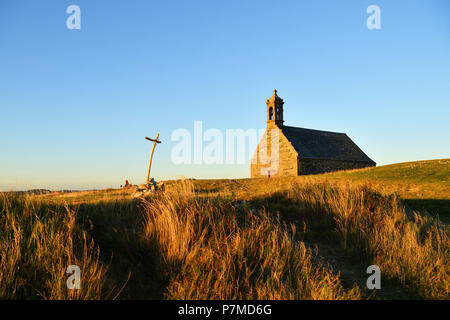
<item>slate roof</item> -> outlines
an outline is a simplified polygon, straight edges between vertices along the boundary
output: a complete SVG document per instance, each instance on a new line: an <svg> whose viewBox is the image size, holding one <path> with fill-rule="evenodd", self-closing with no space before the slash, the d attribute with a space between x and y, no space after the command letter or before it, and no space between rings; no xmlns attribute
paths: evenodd
<svg viewBox="0 0 450 320"><path fill-rule="evenodd" d="M375 164L375 162L368 157L345 133L340 133L301 128L286 126L280 126L283 133L290 142L297 152L300 158L318 159L339 160L365 162L369 162Z"/></svg>

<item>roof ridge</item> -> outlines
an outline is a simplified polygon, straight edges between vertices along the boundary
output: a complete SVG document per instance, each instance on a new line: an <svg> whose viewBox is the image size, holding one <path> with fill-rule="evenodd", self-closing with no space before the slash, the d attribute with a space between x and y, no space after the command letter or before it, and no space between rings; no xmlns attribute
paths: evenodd
<svg viewBox="0 0 450 320"><path fill-rule="evenodd" d="M340 134L346 135L346 133L342 132L338 132L322 130L313 129L300 127L296 127L283 125L283 127L299 129L306 130L321 132L329 133Z"/></svg>

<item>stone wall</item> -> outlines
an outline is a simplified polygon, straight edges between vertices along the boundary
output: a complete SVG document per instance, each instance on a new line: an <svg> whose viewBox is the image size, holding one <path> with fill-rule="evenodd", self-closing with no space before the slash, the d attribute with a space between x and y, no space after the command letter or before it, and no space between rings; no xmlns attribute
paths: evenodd
<svg viewBox="0 0 450 320"><path fill-rule="evenodd" d="M262 177L268 177L268 175L263 172L270 169L270 177L281 176L295 176L298 172L298 163L297 159L298 157L297 153L290 143L282 133L280 129L274 124L269 123L263 136L259 143L254 155L253 155L251 167L251 178ZM272 129L275 129L278 134L278 142L279 146L278 151L278 157L271 154L272 138ZM267 154L272 159L270 164L263 164L259 156ZM278 163L276 163L276 159L278 159ZM266 144L262 142L267 141Z"/></svg>
<svg viewBox="0 0 450 320"><path fill-rule="evenodd" d="M347 170L363 168L372 166L376 166L372 163L352 161L329 160L321 159L298 159L298 175L313 174L317 174L327 172L337 171L342 170Z"/></svg>

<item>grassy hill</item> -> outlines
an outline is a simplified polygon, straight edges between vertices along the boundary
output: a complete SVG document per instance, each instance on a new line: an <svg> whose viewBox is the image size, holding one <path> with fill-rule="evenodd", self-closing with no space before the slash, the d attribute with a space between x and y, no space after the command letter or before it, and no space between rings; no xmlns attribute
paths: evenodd
<svg viewBox="0 0 450 320"><path fill-rule="evenodd" d="M410 210L416 210L434 215L439 215L444 222L450 223L450 159L409 162L348 171L343 171L311 176L289 177L265 179L207 180L193 180L196 190L201 193L218 194L234 193L239 198L248 199L269 194L275 189L282 190L296 184L305 182L342 184L343 183L368 185L384 195L396 194Z"/></svg>
<svg viewBox="0 0 450 320"><path fill-rule="evenodd" d="M450 159L439 159L437 160L433 160L399 163L377 167L373 167L357 170L336 172L328 174L327 175L339 178L344 178L354 180L369 179L374 181L391 182L406 184L418 184L416 185L432 184L441 185L442 187L446 186L447 192L450 185ZM445 188L440 188L442 192Z"/></svg>
<svg viewBox="0 0 450 320"><path fill-rule="evenodd" d="M185 180L166 182L166 191L143 199L132 199L130 189L35 195L0 194L0 298L15 299L43 298L48 299L152 299L156 298L175 299L389 299L422 298L447 299L450 295L450 231L444 220L448 218L449 188L449 159L396 164L381 167L311 176L261 179ZM82 273L82 289L69 291L66 286L66 267L72 264L80 266ZM373 291L366 288L367 268L370 264L379 266L382 273L382 289Z"/></svg>
<svg viewBox="0 0 450 320"><path fill-rule="evenodd" d="M440 160L421 161L401 163L366 169L334 173L327 175L332 179L337 179L357 181L370 181L375 185L396 193L403 199L407 207L414 210L425 211L431 214L440 216L442 220L448 223L450 222L450 159L438 159Z"/></svg>

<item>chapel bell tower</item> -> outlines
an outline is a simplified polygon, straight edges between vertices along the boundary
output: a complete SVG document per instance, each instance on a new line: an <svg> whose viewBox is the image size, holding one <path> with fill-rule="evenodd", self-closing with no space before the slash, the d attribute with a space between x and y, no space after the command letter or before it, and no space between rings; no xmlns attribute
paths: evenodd
<svg viewBox="0 0 450 320"><path fill-rule="evenodd" d="M280 127L283 126L283 106L284 102L281 98L277 96L277 90L273 90L273 96L270 98L266 100L267 108L267 124L274 124Z"/></svg>

